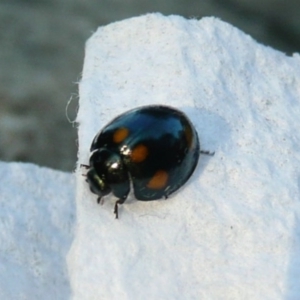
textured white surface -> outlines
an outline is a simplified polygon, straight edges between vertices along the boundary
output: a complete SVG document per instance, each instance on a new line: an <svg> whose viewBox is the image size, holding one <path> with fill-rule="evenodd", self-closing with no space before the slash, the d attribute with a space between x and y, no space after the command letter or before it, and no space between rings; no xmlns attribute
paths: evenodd
<svg viewBox="0 0 300 300"><path fill-rule="evenodd" d="M66 265L66 256L72 240L75 220L74 215L75 182L74 175L39 167L31 164L17 163L6 163L0 162L0 299L12 300L69 299L71 294Z"/></svg>
<svg viewBox="0 0 300 300"><path fill-rule="evenodd" d="M119 209L120 219L114 220L113 209L114 199L107 197L103 207L96 204L96 196L91 194L82 174L84 169L77 169L77 209L78 225L75 240L68 258L68 263L74 299L240 299L272 300L281 299L299 299L300 289L300 155L299 106L300 92L300 59L298 54L291 57L259 44L239 30L215 18L204 18L200 20L188 20L175 16L165 17L159 14L150 14L101 27L88 41L82 80L80 84L79 135L79 163L88 164L90 144L95 134L113 117L133 107L149 104L167 104L183 110L196 126L203 149L217 152L214 157L202 157L192 178L180 191L165 201L138 202L130 199Z"/></svg>

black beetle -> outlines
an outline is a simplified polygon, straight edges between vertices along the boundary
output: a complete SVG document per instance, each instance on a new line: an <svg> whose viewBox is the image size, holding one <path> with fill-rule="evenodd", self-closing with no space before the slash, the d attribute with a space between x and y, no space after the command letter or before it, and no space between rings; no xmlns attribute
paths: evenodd
<svg viewBox="0 0 300 300"><path fill-rule="evenodd" d="M114 213L118 219L118 204L123 204L127 198L132 183L135 199L143 201L148 201L166 198L185 184L192 174L197 165L200 153L211 155L215 154L207 151L201 151L197 133L194 127L185 114L178 110L167 106L155 105L150 105L128 111L115 118L108 124L95 136L90 149L91 153L88 165L84 165L88 170L86 179L92 192L98 195L98 204L102 197L112 192L118 199L115 204Z"/></svg>

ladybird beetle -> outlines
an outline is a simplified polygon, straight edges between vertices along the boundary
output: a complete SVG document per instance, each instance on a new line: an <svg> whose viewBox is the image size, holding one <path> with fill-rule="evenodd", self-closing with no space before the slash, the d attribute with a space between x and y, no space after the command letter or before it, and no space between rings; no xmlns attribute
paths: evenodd
<svg viewBox="0 0 300 300"><path fill-rule="evenodd" d="M128 111L115 118L95 136L90 149L91 153L88 165L84 165L88 170L86 176L91 191L98 196L98 204L104 196L112 192L118 199L115 204L114 211L116 218L118 218L118 205L125 202L132 186L136 200L146 201L157 200L161 198L166 198L185 184L192 174L198 162L200 153L213 155L213 152L201 151L197 133L194 127L185 114L173 108L159 105L150 105Z"/></svg>

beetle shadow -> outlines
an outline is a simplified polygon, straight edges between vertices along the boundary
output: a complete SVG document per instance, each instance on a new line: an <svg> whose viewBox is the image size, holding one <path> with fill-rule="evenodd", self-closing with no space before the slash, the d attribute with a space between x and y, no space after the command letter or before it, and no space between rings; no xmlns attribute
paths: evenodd
<svg viewBox="0 0 300 300"><path fill-rule="evenodd" d="M187 116L191 121L197 131L200 144L200 151L207 151L215 155L200 154L199 161L194 173L191 178L187 183L192 182L201 176L201 175L207 166L210 160L214 158L218 153L219 150L223 148L222 145L227 144L231 137L231 132L230 125L226 121L226 120L219 115L215 113L203 108L187 107L180 107L181 110L185 112Z"/></svg>

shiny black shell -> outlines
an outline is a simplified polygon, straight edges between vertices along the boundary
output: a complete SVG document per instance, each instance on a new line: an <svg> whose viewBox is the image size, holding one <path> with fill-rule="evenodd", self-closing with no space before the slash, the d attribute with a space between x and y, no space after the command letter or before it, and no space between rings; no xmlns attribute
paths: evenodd
<svg viewBox="0 0 300 300"><path fill-rule="evenodd" d="M145 201L156 200L168 196L185 184L192 174L198 162L200 151L200 145L196 130L185 114L176 109L165 106L152 105L137 108L124 113L114 119L101 130L95 137L90 148L91 154L87 178L92 192L99 196L98 200L111 192L120 200L115 204L121 204L127 199L131 182L136 200Z"/></svg>

